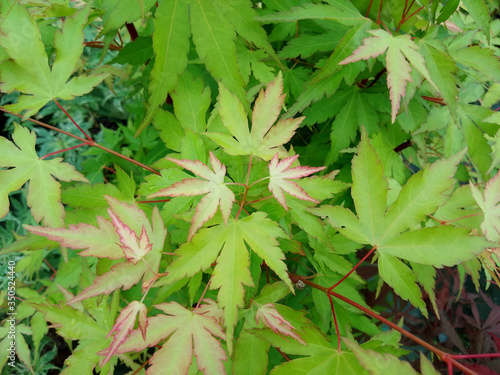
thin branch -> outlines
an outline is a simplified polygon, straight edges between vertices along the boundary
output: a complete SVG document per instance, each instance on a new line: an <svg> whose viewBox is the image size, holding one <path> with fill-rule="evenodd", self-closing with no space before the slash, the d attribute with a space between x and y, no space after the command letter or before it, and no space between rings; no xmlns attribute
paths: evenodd
<svg viewBox="0 0 500 375"><path fill-rule="evenodd" d="M134 24L130 23L126 23L127 32L128 31L132 42L135 41L138 37L138 33L136 29Z"/></svg>
<svg viewBox="0 0 500 375"><path fill-rule="evenodd" d="M212 279L211 277L209 281L208 281L206 286L197 304L194 309L195 310L199 307L201 303L203 298L205 295L207 291L209 286Z"/></svg>
<svg viewBox="0 0 500 375"><path fill-rule="evenodd" d="M354 272L360 265L361 264L376 250L376 247L372 247L372 248L356 265L345 275L336 283L327 290L331 291L332 290L340 284Z"/></svg>
<svg viewBox="0 0 500 375"><path fill-rule="evenodd" d="M370 1L366 15L366 16L368 19L369 15L373 1L374 0L370 0Z"/></svg>
<svg viewBox="0 0 500 375"><path fill-rule="evenodd" d="M85 136L88 140L93 142L92 138L82 129L68 113L58 102L56 99L53 99L53 100L58 107L62 110L71 121Z"/></svg>
<svg viewBox="0 0 500 375"><path fill-rule="evenodd" d="M84 142L78 145L67 148L50 153L45 155L40 158L41 160L46 158L57 154L60 153L74 149L81 147L85 145L89 145L89 142Z"/></svg>
<svg viewBox="0 0 500 375"><path fill-rule="evenodd" d="M245 202L250 186L248 186L250 175L252 159L252 155L250 155L247 173L246 183L245 188L241 202L239 209L236 215L235 220L238 220L238 218L240 214L243 209L243 207L245 204Z"/></svg>
<svg viewBox="0 0 500 375"><path fill-rule="evenodd" d="M25 120L52 130L53 130L71 137L81 141L82 142L87 142L91 146L96 147L100 149L130 162L139 166L145 169L154 174L161 176L160 172L137 161L108 148L99 144L91 139L91 143L86 139L75 135L66 131L57 128L53 126L34 119L29 118ZM22 119L22 116L11 112L4 109L0 107L0 111L4 112Z"/></svg>
<svg viewBox="0 0 500 375"><path fill-rule="evenodd" d="M434 353L442 360L469 375L478 375L477 373L471 370L454 359L452 355L437 348L409 332L385 318L365 307L333 291L329 290L330 289L310 281L305 277L288 272L292 282L296 282L293 280L300 280L306 284L314 288L322 291L351 305L362 311L366 314L380 321L420 345Z"/></svg>
<svg viewBox="0 0 500 375"><path fill-rule="evenodd" d="M384 0L380 0L380 4L377 17L377 25L380 25L381 21L380 18L381 12L383 1Z"/></svg>

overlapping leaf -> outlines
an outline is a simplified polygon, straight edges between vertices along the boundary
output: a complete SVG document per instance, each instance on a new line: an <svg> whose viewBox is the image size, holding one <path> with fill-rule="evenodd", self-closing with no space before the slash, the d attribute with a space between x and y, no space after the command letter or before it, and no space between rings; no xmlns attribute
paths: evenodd
<svg viewBox="0 0 500 375"><path fill-rule="evenodd" d="M6 16L0 23L0 44L11 58L0 65L0 91L7 92L17 90L23 93L19 98L17 103L4 106L8 110L18 113L25 111L23 118L31 116L51 100L58 98L69 100L89 92L105 78L106 74L73 77L69 79L76 67L83 50L83 30L92 6L92 2L65 20L62 31L56 33L54 44L56 51L56 58L51 69L48 64L49 60L42 42L40 31L35 21L23 5L17 1L8 10L4 8Z"/></svg>
<svg viewBox="0 0 500 375"><path fill-rule="evenodd" d="M224 310L224 316L227 329L227 335L228 349L232 351L232 338L239 308L243 307L244 297L244 286L253 286L253 281L249 269L250 263L246 244L283 280L292 291L293 287L286 271L283 253L276 238L285 236L283 230L273 221L267 218L263 212L256 212L250 216L237 221L231 219L227 226L219 225L201 229L190 242L184 244L174 253L178 256L167 269L168 275L157 282L156 286L170 284L185 277L190 277L199 272L208 269L215 262L217 263L212 274L211 289L219 289L218 303Z"/></svg>
<svg viewBox="0 0 500 375"><path fill-rule="evenodd" d="M500 171L495 176L486 183L484 194L481 194L475 185L471 181L470 186L473 197L481 209L484 213L484 219L481 225L481 230L487 239L496 242L500 241Z"/></svg>
<svg viewBox="0 0 500 375"><path fill-rule="evenodd" d="M386 66L388 74L387 82L390 90L390 96L392 104L392 122L394 122L399 110L401 98L405 95L407 81L412 81L411 74L411 67L408 61L433 85L434 84L427 69L422 55L418 52L419 48L411 39L409 35L392 36L384 30L370 30L369 32L375 36L364 39L363 45L354 51L352 55L339 62L340 66L346 64L361 60L365 60L376 57L387 51L386 58Z"/></svg>
<svg viewBox="0 0 500 375"><path fill-rule="evenodd" d="M467 228L448 226L425 228L408 231L420 223L426 215L433 213L447 201L457 165L464 155L465 150L449 159L440 160L411 177L401 191L395 203L386 211L388 187L382 165L365 132L363 132L361 141L358 147L358 154L353 160L352 174L353 176L352 195L356 209L357 216L347 209L339 206L325 206L310 211L328 218L329 223L345 236L358 243L369 244L377 248L383 258L383 264L379 263L381 275L403 298L408 299L416 306L422 307L420 296L416 291L415 277L400 277L402 272L408 276L412 273L398 258L436 267L452 266L473 258L489 245L484 238L472 236ZM406 284L403 289L402 281Z"/></svg>
<svg viewBox="0 0 500 375"><path fill-rule="evenodd" d="M224 362L228 358L218 339L225 339L224 331L215 318L206 314L206 310L196 309L192 311L188 310L176 302L157 304L155 307L165 313L148 319L148 323L145 339L140 330L135 330L115 352L115 354L121 354L133 351L138 352L146 348L154 346L164 339L168 339L149 361L150 366L146 373L150 375L162 374L187 373L192 362L193 354L196 358L198 367L203 373L216 375L225 374ZM98 354L109 356L111 351L107 348Z"/></svg>
<svg viewBox="0 0 500 375"><path fill-rule="evenodd" d="M275 80L268 85L266 89L261 91L254 106L251 131L249 131L247 117L241 102L222 85L220 87L219 110L224 126L229 130L230 134L214 133L206 133L207 136L219 144L229 155L255 155L269 161L280 149L278 148L289 141L302 121L303 117L295 119L281 119L273 126L279 115L284 102L283 85L281 71Z"/></svg>
<svg viewBox="0 0 500 375"><path fill-rule="evenodd" d="M64 181L77 181L88 182L86 178L78 172L69 164L62 162L62 158L56 158L49 160L39 159L35 150L36 138L35 133L21 126L16 124L12 138L14 143L10 142L6 138L0 137L0 167L13 169L0 170L0 217L4 217L9 212L9 193L20 189L28 180L30 183L27 203L31 208L32 216L39 222L43 220L43 225L54 227L64 226L64 208L61 202L60 184L54 178Z"/></svg>
<svg viewBox="0 0 500 375"><path fill-rule="evenodd" d="M386 353L382 353L372 350L363 348L353 341L344 338L344 341L350 350L352 350L361 364L373 375L382 375L390 373L405 375L416 375L418 374L411 366L408 362L404 362L400 360L394 355Z"/></svg>
<svg viewBox="0 0 500 375"><path fill-rule="evenodd" d="M299 155L292 156L279 161L278 154L276 154L270 162L269 165L270 178L268 186L269 190L282 206L288 211L284 191L297 198L318 203L318 201L311 197L298 185L294 182L289 180L305 177L325 169L325 167L315 167L299 166L290 168Z"/></svg>
<svg viewBox="0 0 500 375"><path fill-rule="evenodd" d="M273 368L271 372L272 375L285 375L299 373L314 375L319 375L332 373L332 369L339 369L344 375L365 375L369 372L363 368L353 353L349 351L339 351L331 345L320 331L307 319L301 313L296 312L285 306L281 306L280 311L286 320L292 320L298 324L297 332L307 345L304 345L298 341L283 337L278 335L268 328L259 329L259 328L249 330L250 333L266 341L283 352L295 356L300 356Z"/></svg>
<svg viewBox="0 0 500 375"><path fill-rule="evenodd" d="M302 339L294 330L293 325L289 322L277 311L275 307L272 303L268 303L259 307L256 313L256 317L257 325L262 320L264 325L272 330L277 334L281 336L287 336L292 338L305 345L307 344Z"/></svg>
<svg viewBox="0 0 500 375"><path fill-rule="evenodd" d="M155 55L155 64L153 68L149 90L151 94L148 105L147 113L137 132L140 133L152 120L160 107L164 102L168 93L175 89L179 75L185 70L187 63L187 55L189 51L189 38L191 34L198 55L212 76L226 87L239 98L245 109L249 112L247 100L243 88L245 84L238 63L235 40L237 33L247 41L262 49L280 65L282 66L267 38L265 31L254 18L256 13L251 2L247 0L174 0L176 1L161 2L156 10L155 29L153 40Z"/></svg>
<svg viewBox="0 0 500 375"><path fill-rule="evenodd" d="M142 210L135 205L130 205L120 202L113 198L107 197L110 208L110 214L113 219L113 225L104 219L98 217L99 229L86 224L70 225L69 229L36 227L27 225L25 227L30 232L58 242L62 245L75 249L87 249L81 255L115 259L126 258L127 262L115 264L110 271L94 279L93 284L67 303L73 303L102 294L108 294L121 287L126 290L143 280L143 286L157 279L157 274L166 233L161 217L157 208L153 209L152 225ZM114 228L115 234L111 233Z"/></svg>
<svg viewBox="0 0 500 375"><path fill-rule="evenodd" d="M139 329L144 340L146 340L146 332L148 323L147 318L147 306L138 301L133 301L121 311L113 327L106 337L109 338L114 333L112 344L107 351L106 357L103 362L103 364L107 363L111 357L115 354L118 349L124 342L133 330L137 317L139 321Z"/></svg>
<svg viewBox="0 0 500 375"><path fill-rule="evenodd" d="M203 178L203 180L195 178L191 179L185 179L167 188L161 190L149 196L151 197L168 196L176 197L181 196L193 196L206 194L196 207L196 212L193 217L191 227L188 236L188 240L192 239L197 230L207 221L213 217L217 211L217 207L220 207L224 221L227 225L232 206L235 200L234 194L224 183L224 179L226 172L226 168L210 151L210 160L213 171L207 166L199 161L183 160L168 158L167 159Z"/></svg>
<svg viewBox="0 0 500 375"><path fill-rule="evenodd" d="M256 19L266 22L288 22L306 19L331 20L347 25L357 24L365 19L356 8L356 7L349 2L338 0L328 0L328 4L304 4L304 6L298 7L294 7L289 10L259 17Z"/></svg>
<svg viewBox="0 0 500 375"><path fill-rule="evenodd" d="M155 62L151 74L151 81L149 87L149 97L147 113L136 133L137 135L149 124L156 114L159 108L165 101L169 92L173 90L177 84L179 74L184 71L187 65L187 55L189 48L189 20L188 5L186 0L169 1L161 2L158 7L155 14L155 31L153 35L153 46L155 53Z"/></svg>

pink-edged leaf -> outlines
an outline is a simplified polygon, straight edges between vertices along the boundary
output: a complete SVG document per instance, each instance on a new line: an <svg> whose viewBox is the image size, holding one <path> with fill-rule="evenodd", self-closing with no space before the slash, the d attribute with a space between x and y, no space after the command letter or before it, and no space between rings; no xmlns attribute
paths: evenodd
<svg viewBox="0 0 500 375"><path fill-rule="evenodd" d="M259 307L255 317L258 325L262 319L263 324L272 330L277 334L281 336L287 336L292 338L304 345L306 345L305 341L296 333L293 331L294 327L285 319L281 315L276 309L273 303L269 303Z"/></svg>
<svg viewBox="0 0 500 375"><path fill-rule="evenodd" d="M327 167L315 167L299 166L292 168L290 168L299 155L291 156L280 161L277 153L270 162L269 165L270 178L268 186L269 190L282 206L288 211L284 191L297 198L314 202L319 204L319 202L308 195L299 185L289 179L296 179L308 176L312 174L321 171Z"/></svg>
<svg viewBox="0 0 500 375"><path fill-rule="evenodd" d="M471 181L470 186L472 194L478 205L484 213L484 218L481 225L481 229L486 238L491 241L498 242L500 239L500 170L496 175L487 182L483 196Z"/></svg>
<svg viewBox="0 0 500 375"><path fill-rule="evenodd" d="M357 48L352 55L341 61L339 64L343 65L361 60L366 60L370 58L375 58L384 53L387 49L386 60L386 66L388 75L387 82L390 92L392 118L392 122L394 122L400 107L400 102L405 93L407 82L412 82L411 73L412 69L408 61L425 77L430 84L436 87L426 67L424 57L418 52L419 48L409 35L401 35L394 37L384 30L379 29L367 31L374 36L363 39L363 45Z"/></svg>
<svg viewBox="0 0 500 375"><path fill-rule="evenodd" d="M147 306L138 301L133 301L122 310L113 327L106 337L107 338L111 337L114 332L113 340L107 352L107 354L101 365L102 366L108 362L111 357L115 354L117 350L127 338L127 337L133 330L137 316L139 316L139 327L145 341L147 325Z"/></svg>
<svg viewBox="0 0 500 375"><path fill-rule="evenodd" d="M119 259L123 258L123 253L118 244L119 238L112 223L100 216L96 217L99 228L93 226L88 224L82 223L75 225L69 225L69 229L57 228L52 228L24 225L25 229L34 234L42 236L52 241L56 241L61 245L73 249L84 249L78 254L82 256L91 256L100 258Z"/></svg>
<svg viewBox="0 0 500 375"><path fill-rule="evenodd" d="M375 36L373 37L369 37L364 39L362 45L355 50L354 50L352 55L339 62L339 65L343 65L362 60L367 60L370 58L375 58L380 55L384 53L387 49L390 43L391 35L383 30L369 30L368 32Z"/></svg>
<svg viewBox="0 0 500 375"><path fill-rule="evenodd" d="M396 117L399 111L401 99L405 94L407 82L412 82L411 72L412 70L409 63L406 60L400 49L391 45L387 52L386 58L387 78L387 83L390 91L391 109L392 122L394 123Z"/></svg>
<svg viewBox="0 0 500 375"><path fill-rule="evenodd" d="M301 117L297 118L292 118L279 120L274 127L271 128L263 140L259 140L257 148L257 154L267 156L268 154L270 159L276 152L277 148L281 146L290 141L294 134L296 130L305 118L306 117Z"/></svg>
<svg viewBox="0 0 500 375"><path fill-rule="evenodd" d="M210 160L213 171L207 166L199 161L183 160L168 158L167 159L192 172L205 179L202 180L196 178L185 179L155 193L148 198L166 196L174 197L181 196L192 196L206 194L201 200L197 207L192 219L191 227L188 234L188 240L191 240L198 229L215 215L219 206L225 223L227 225L232 206L235 200L235 194L224 184L224 179L226 172L226 167L210 151Z"/></svg>
<svg viewBox="0 0 500 375"><path fill-rule="evenodd" d="M205 315L214 318L222 326L224 323L224 312L213 299L204 298L202 301L203 303L198 306L194 311L196 313L200 315Z"/></svg>
<svg viewBox="0 0 500 375"><path fill-rule="evenodd" d="M196 357L199 370L208 375L226 374L223 361L227 360L226 354L218 338L225 339L224 331L216 319L205 314L199 314L198 310L202 309L203 305L198 309L191 311L185 308L176 302L158 304L154 306L165 313L148 319L148 323L145 340L139 330L134 330L114 354L121 354L133 351L138 352L148 347L152 347L162 340L169 338L150 360L151 367L147 370L147 375L166 374L187 374L193 358L193 352ZM109 348L97 353L106 357L109 352Z"/></svg>
<svg viewBox="0 0 500 375"><path fill-rule="evenodd" d="M281 71L277 78L268 85L265 90L261 90L254 106L252 121L251 137L255 140L261 141L277 119L279 115L286 96L286 94L282 94L283 90L283 83L281 77Z"/></svg>
<svg viewBox="0 0 500 375"><path fill-rule="evenodd" d="M136 233L123 223L111 209L107 209L110 216L120 238L121 248L126 258L134 264L136 264L151 250L152 246L147 235L145 226L142 227L139 243Z"/></svg>
<svg viewBox="0 0 500 375"><path fill-rule="evenodd" d="M121 288L126 291L138 283L145 274L149 270L146 265L142 262L136 265L127 262L117 264L111 267L110 271L102 275L97 277L93 280L93 284L86 288L74 298L67 302L67 304L73 304L88 298L94 297L101 294L109 294L115 290Z"/></svg>
<svg viewBox="0 0 500 375"><path fill-rule="evenodd" d="M157 208L153 208L152 221L152 226L143 211L135 205L129 205L109 196L105 196L110 206L108 212L113 222L111 222L99 216L97 218L99 229L91 225L86 224L70 225L69 229L26 226L26 229L35 234L51 238L62 246L66 246L75 249L85 249L79 255L116 259L128 258L131 262L115 264L110 271L94 279L93 283L78 295L70 300L67 304L73 304L101 294L108 294L121 287L129 289L143 279L143 289L148 286L158 278L158 271L166 233L163 221ZM142 258L144 262L138 263Z"/></svg>
<svg viewBox="0 0 500 375"><path fill-rule="evenodd" d="M252 118L252 127L249 133L248 128L248 122L243 107L236 96L221 85L218 107L222 122L231 134L215 133L206 133L206 135L222 147L229 155L253 155L269 161L277 151L285 156L285 151L282 146L289 141L304 118L280 120L274 125L280 113L285 97L283 93L283 79L280 71L278 75L265 89L261 90L255 103Z"/></svg>

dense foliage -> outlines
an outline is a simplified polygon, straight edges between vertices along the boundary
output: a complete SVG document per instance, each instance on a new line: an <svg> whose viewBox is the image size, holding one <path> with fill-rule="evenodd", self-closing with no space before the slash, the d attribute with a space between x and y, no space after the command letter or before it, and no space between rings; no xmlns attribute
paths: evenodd
<svg viewBox="0 0 500 375"><path fill-rule="evenodd" d="M493 106L500 101L500 22L496 0L162 0L26 1L2 0L0 4L0 105L6 116L6 137L0 137L0 206L3 268L0 361L4 373L121 374L417 374L453 373L486 374L500 367L494 358L500 343L496 298L500 275L500 116Z"/></svg>

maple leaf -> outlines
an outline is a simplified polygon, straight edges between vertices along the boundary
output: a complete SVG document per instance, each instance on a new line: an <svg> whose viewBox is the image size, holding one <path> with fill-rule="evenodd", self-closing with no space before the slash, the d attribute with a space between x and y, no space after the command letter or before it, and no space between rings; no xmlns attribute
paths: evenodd
<svg viewBox="0 0 500 375"><path fill-rule="evenodd" d="M131 351L138 352L148 347L152 347L158 344L161 340L168 339L149 361L151 366L146 370L147 375L166 374L187 374L193 358L193 353L196 357L198 368L205 374L212 375L226 374L223 362L227 360L226 354L218 338L225 339L224 331L216 319L195 309L191 311L185 308L176 302L170 302L156 305L154 306L165 313L149 318L145 339L139 330L134 330L118 349L112 354L123 354ZM110 348L97 353L104 356L110 356Z"/></svg>
<svg viewBox="0 0 500 375"><path fill-rule="evenodd" d="M488 181L484 191L484 195L482 195L474 184L470 181L470 186L473 198L474 198L478 205L484 213L484 219L481 225L481 229L483 233L488 240L496 242L500 241L500 171L495 176Z"/></svg>
<svg viewBox="0 0 500 375"><path fill-rule="evenodd" d="M249 131L246 113L239 99L222 85L220 85L219 110L223 125L228 129L231 135L219 133L204 133L211 139L224 148L225 152L231 155L256 155L265 160L269 160L279 151L279 147L286 143L291 139L304 117L293 119L282 119L275 123L280 113L284 100L282 76L280 72L274 81L269 84L265 90L261 90L254 106L251 131Z"/></svg>
<svg viewBox="0 0 500 375"><path fill-rule="evenodd" d="M386 66L388 75L387 82L390 92L390 97L392 105L392 122L394 123L400 107L400 102L405 93L407 82L412 82L411 73L412 69L408 61L436 88L426 67L423 56L417 52L419 48L411 39L410 35L400 35L395 37L383 30L368 30L375 37L368 37L363 40L363 45L357 48L352 55L339 62L340 66L361 60L367 60L370 58L375 58L384 53L387 49L386 60Z"/></svg>
<svg viewBox="0 0 500 375"><path fill-rule="evenodd" d="M258 325L261 318L264 325L270 328L277 334L281 336L287 336L292 338L296 340L304 345L306 345L305 341L295 332L293 330L294 328L276 309L273 303L267 303L267 304L260 306L257 311L255 318Z"/></svg>
<svg viewBox="0 0 500 375"><path fill-rule="evenodd" d="M107 210L112 220L112 222L120 238L121 245L119 245L123 252L126 258L134 264L136 264L151 250L152 246L147 235L145 226L142 226L141 234L139 240L139 245L137 242L138 238L134 231L133 231L119 219L117 215L110 209Z"/></svg>
<svg viewBox="0 0 500 375"><path fill-rule="evenodd" d="M394 374L398 373L408 375L419 375L411 366L408 362L404 362L398 359L395 355L387 353L380 353L374 350L366 349L363 348L353 341L343 337L344 342L351 351L355 354L361 365L370 371L370 374L379 375L387 374L389 371Z"/></svg>
<svg viewBox="0 0 500 375"><path fill-rule="evenodd" d="M105 195L110 207L110 216L114 219L112 223L98 216L99 229L87 224L70 225L69 229L59 228L47 228L24 225L25 229L34 234L40 235L73 249L87 249L79 255L116 259L128 259L123 263L114 264L109 271L95 278L92 285L88 287L67 303L73 304L88 298L103 294L108 294L121 287L125 290L129 289L143 278L143 289L157 279L160 260L166 234L163 222L157 206L153 210L151 225L144 212L135 205L129 205ZM95 234L97 238L87 238ZM121 240L121 245L116 242ZM139 245L136 244L139 237ZM140 259L144 261L138 263Z"/></svg>
<svg viewBox="0 0 500 375"><path fill-rule="evenodd" d="M189 14L187 1L183 0L160 2L155 13L153 41L153 45L155 53L155 60L151 74L151 80L149 84L149 96L147 112L143 120L136 133L137 136L151 121L158 111L160 106L164 103L168 95L175 87L178 81L179 76L185 69L188 61L187 56L190 47L189 38L190 33L189 26ZM123 8L117 4L116 9Z"/></svg>
<svg viewBox="0 0 500 375"><path fill-rule="evenodd" d="M325 206L309 209L310 212L327 217L330 224L346 237L361 244L371 244L380 253L379 268L382 278L403 298L426 313L420 290L416 284L416 278L411 269L398 258L425 265L430 265L435 267L452 266L473 258L490 244L483 238L470 235L470 229L451 226L429 227L407 231L419 224L428 215L433 213L448 200L450 190L454 183L454 177L457 166L465 153L465 150L447 159L440 160L413 175L402 189L396 201L387 209L388 182L384 174L384 168L376 152L370 143L366 132L363 128L360 144L358 146L358 155L353 158L352 165L353 182L351 192L356 210L356 215L349 209L339 206Z"/></svg>
<svg viewBox="0 0 500 375"><path fill-rule="evenodd" d="M54 178L64 181L76 181L89 182L86 178L78 172L69 164L62 162L62 158L58 157L50 160L39 159L35 150L36 138L35 133L15 123L15 129L12 136L14 143L9 141L5 138L0 137L0 167L13 169L0 170L0 218L4 217L9 211L9 193L20 189L26 182L30 181L27 203L31 208L31 213L37 222L43 221L44 225L55 227L63 226L64 208L61 202L60 184Z"/></svg>
<svg viewBox="0 0 500 375"><path fill-rule="evenodd" d="M232 351L232 338L238 314L238 309L244 306L244 285L253 287L253 281L249 270L250 260L246 244L285 282L289 289L293 291L293 286L287 274L284 254L280 248L277 238L286 236L277 223L267 218L263 212L256 212L246 218L235 221L231 219L227 226L219 225L201 229L193 238L191 242L185 243L176 250L176 258L167 269L168 275L157 282L154 286L160 286L173 283L186 277L190 277L201 271L205 271L215 262L217 263L212 274L211 289L220 289L218 295L218 305L224 309L224 318L227 329L226 334L229 353Z"/></svg>
<svg viewBox="0 0 500 375"><path fill-rule="evenodd" d="M192 239L197 230L207 221L213 217L219 206L226 226L228 221L232 206L235 200L235 195L224 183L224 179L226 172L226 168L210 151L210 160L213 171L206 165L197 160L193 161L189 160L180 160L166 157L166 159L194 173L205 180L195 178L189 179L185 179L155 193L148 198L166 196L176 197L181 196L193 196L206 194L196 207L196 211L192 219L192 223L188 235L188 241Z"/></svg>
<svg viewBox="0 0 500 375"><path fill-rule="evenodd" d="M9 92L17 90L23 93L16 104L5 105L4 108L16 113L26 110L22 119L30 117L51 100L58 98L69 100L89 92L105 78L107 74L74 77L69 80L77 65L83 50L84 35L83 30L92 6L92 2L88 2L86 6L69 17L65 18L62 31L56 31L54 42L56 57L51 69L48 63L49 59L42 41L41 34L36 22L23 5L15 1L9 8L5 18L0 23L0 44L10 58L0 65L0 89L4 92Z"/></svg>
<svg viewBox="0 0 500 375"><path fill-rule="evenodd" d="M269 163L270 180L268 186L269 190L282 206L287 210L286 200L283 191L284 191L297 198L314 202L319 203L318 201L311 197L298 185L289 179L296 179L308 176L312 174L321 171L327 167L317 167L299 166L292 168L290 168L293 163L300 155L291 156L280 161L277 153Z"/></svg>
<svg viewBox="0 0 500 375"><path fill-rule="evenodd" d="M275 367L271 372L272 375L284 375L300 373L307 374L328 374L332 373L332 369L342 369L342 375L364 375L369 373L363 368L353 353L345 350L340 351L332 346L327 337L318 330L311 321L304 317L305 313L291 310L291 308L281 305L276 305L277 308L286 320L293 321L300 336L307 345L295 340L289 340L282 336L277 334L268 328L255 328L247 330L253 335L268 342L272 346L279 348L282 352L290 354L296 357L289 361Z"/></svg>
<svg viewBox="0 0 500 375"><path fill-rule="evenodd" d="M133 331L137 315L139 320L139 329L144 340L146 340L146 332L148 323L147 320L147 307L142 303L137 301L133 301L120 312L120 314L111 330L105 338L109 338L114 332L113 340L107 352L107 354L101 365L102 366L108 362L111 357L116 353L117 349L121 346L128 336Z"/></svg>

